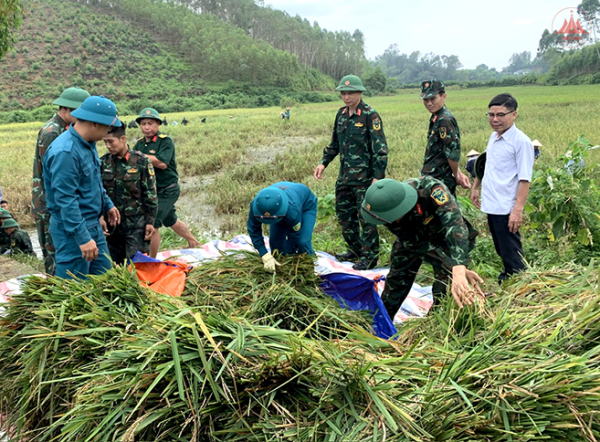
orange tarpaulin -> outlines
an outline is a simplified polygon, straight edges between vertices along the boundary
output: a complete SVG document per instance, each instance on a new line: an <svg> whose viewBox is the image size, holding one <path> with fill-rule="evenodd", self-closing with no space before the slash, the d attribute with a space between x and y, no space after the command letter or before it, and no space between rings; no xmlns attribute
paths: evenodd
<svg viewBox="0 0 600 442"><path fill-rule="evenodd" d="M141 285L149 288L156 292L174 297L180 297L185 287L185 282L186 276L192 268L188 265L177 262L166 261L164 262L138 262L134 263L137 275Z"/></svg>

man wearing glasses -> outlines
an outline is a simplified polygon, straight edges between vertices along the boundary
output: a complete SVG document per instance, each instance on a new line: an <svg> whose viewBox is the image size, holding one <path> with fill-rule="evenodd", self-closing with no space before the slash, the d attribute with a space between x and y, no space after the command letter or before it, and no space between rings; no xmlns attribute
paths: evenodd
<svg viewBox="0 0 600 442"><path fill-rule="evenodd" d="M504 270L498 277L499 284L511 275L524 269L523 252L519 230L522 224L523 210L528 194L532 177L534 158L534 150L530 138L517 128L514 123L517 116L517 101L512 95L505 93L496 96L489 102L488 121L494 131L489 138L486 150L486 161L483 176L476 178L471 191L471 199L475 206L487 214L489 226L496 250L504 265ZM480 202L479 191L480 185L482 189Z"/></svg>
<svg viewBox="0 0 600 442"><path fill-rule="evenodd" d="M277 250L281 255L305 253L311 255L315 254L312 245L312 235L317 215L317 198L308 187L302 184L289 182L278 182L260 191L253 200L250 205L247 228L253 244L261 256L265 270L274 273L277 266L281 265L266 248L262 232L262 224L270 225L269 239L271 251Z"/></svg>

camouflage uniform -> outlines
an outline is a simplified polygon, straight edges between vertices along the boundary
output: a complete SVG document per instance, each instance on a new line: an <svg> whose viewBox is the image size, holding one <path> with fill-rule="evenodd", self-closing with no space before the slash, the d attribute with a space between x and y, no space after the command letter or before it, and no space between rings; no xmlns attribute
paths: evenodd
<svg viewBox="0 0 600 442"><path fill-rule="evenodd" d="M374 109L361 100L354 114L350 116L348 107L341 107L336 116L331 143L324 149L321 164L326 167L339 153L340 163L339 175L336 184L336 210L337 218L342 230L342 234L351 251L358 257L368 260L376 260L379 254L379 238L377 226L367 223L359 214L366 191L374 179L384 179L387 165L388 149L380 116Z"/></svg>
<svg viewBox="0 0 600 442"><path fill-rule="evenodd" d="M154 224L157 208L156 180L153 166L148 158L140 152L128 150L122 159L108 153L101 158L101 168L103 185L108 195L121 214L121 223L114 227L108 226L110 234L107 238L108 249L114 262L121 263L132 256L138 251L145 253L149 252L149 241L145 241L145 226Z"/></svg>
<svg viewBox="0 0 600 442"><path fill-rule="evenodd" d="M459 127L451 112L444 105L439 111L432 115L429 122L428 141L423 166L421 170L422 175L430 176L444 182L452 194L456 197L456 182L450 166L447 160L458 162L460 161L461 152Z"/></svg>
<svg viewBox="0 0 600 442"><path fill-rule="evenodd" d="M55 275L55 250L49 230L49 221L50 215L47 208L44 188L43 169L43 158L48 148L53 141L68 128L68 123L63 120L58 114L55 114L43 127L38 134L33 164L32 209L32 215L35 221L40 245L42 250L45 270L48 275Z"/></svg>
<svg viewBox="0 0 600 442"><path fill-rule="evenodd" d="M460 209L455 199L441 181L428 177L422 177L405 181L417 190L418 198L414 207L400 219L385 225L396 237L391 254L391 264L382 298L388 312L393 317L410 291L418 271L423 261L430 263L433 267L435 279L433 287L434 301L437 296L445 294L453 266L469 264L468 254L474 243L474 237L469 237L469 232Z"/></svg>
<svg viewBox="0 0 600 442"><path fill-rule="evenodd" d="M19 253L22 253L30 255L35 255L31 241L28 233L18 228L9 236L5 233L3 228L3 233L9 241L7 245L0 246L0 253L4 253L9 250L11 255Z"/></svg>

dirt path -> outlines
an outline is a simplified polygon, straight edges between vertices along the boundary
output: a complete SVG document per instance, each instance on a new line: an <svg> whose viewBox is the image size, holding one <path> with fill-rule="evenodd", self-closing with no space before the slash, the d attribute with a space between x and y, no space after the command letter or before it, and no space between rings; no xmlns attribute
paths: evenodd
<svg viewBox="0 0 600 442"><path fill-rule="evenodd" d="M40 273L34 269L26 264L22 264L16 261L4 256L0 256L0 282L17 277L23 275Z"/></svg>

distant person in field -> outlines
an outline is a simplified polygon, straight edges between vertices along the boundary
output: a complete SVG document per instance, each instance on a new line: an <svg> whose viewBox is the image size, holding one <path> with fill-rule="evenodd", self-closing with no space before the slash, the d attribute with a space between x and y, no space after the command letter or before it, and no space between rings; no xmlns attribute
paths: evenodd
<svg viewBox="0 0 600 442"><path fill-rule="evenodd" d="M102 185L99 157L96 148L96 143L106 135L111 125L120 125L115 104L107 98L99 96L89 96L80 107L71 113L78 121L52 143L44 157L43 168L47 206L50 213L50 230L56 251L56 275L63 278L84 278L88 275L104 274L112 265L107 247L105 236L99 220L102 215L107 214L111 227L119 224L121 220L119 211L108 197Z"/></svg>
<svg viewBox="0 0 600 442"><path fill-rule="evenodd" d="M4 247L0 248L0 254L10 253L11 255L20 254L35 255L31 241L28 233L20 229L18 223L13 219L11 218L4 221L1 227L9 241L8 248Z"/></svg>
<svg viewBox="0 0 600 442"><path fill-rule="evenodd" d="M165 116L162 121L162 124L165 126L169 125L168 124L167 117Z"/></svg>
<svg viewBox="0 0 600 442"><path fill-rule="evenodd" d="M50 214L47 207L44 185L43 166L43 158L50 144L64 132L77 120L71 115L72 111L80 107L84 100L90 96L89 92L76 87L71 87L64 90L61 95L52 103L60 107L51 119L47 121L38 134L33 163L33 179L31 208L43 256L45 272L49 275L55 275L55 250L50 231L49 222Z"/></svg>
<svg viewBox="0 0 600 442"><path fill-rule="evenodd" d="M281 265L266 248L262 232L262 223L270 226L269 240L271 251L277 250L282 255L305 253L311 255L315 254L312 244L312 237L317 215L317 198L307 186L302 184L289 182L278 182L260 191L251 203L248 217L247 228L253 244L261 256L265 269L270 272L276 272L276 266Z"/></svg>
<svg viewBox="0 0 600 442"><path fill-rule="evenodd" d="M523 220L523 211L529 191L533 173L534 151L530 138L515 126L517 115L517 101L511 94L505 93L492 98L488 106L488 121L493 130L488 142L485 153L485 166L482 178L476 177L471 193L471 199L475 206L487 214L488 223L496 251L502 260L504 267L498 278L499 283L525 268L520 232ZM479 192L481 186L481 201Z"/></svg>
<svg viewBox="0 0 600 442"><path fill-rule="evenodd" d="M101 157L101 172L103 185L109 197L121 214L121 223L112 228L102 219L102 225L106 235L109 252L113 262L120 264L125 262L138 252L149 254L151 238L154 232L154 225L157 209L157 201L155 173L150 159L140 152L130 150L127 141L125 125L118 126L111 126L108 133L103 139L109 152Z"/></svg>
<svg viewBox="0 0 600 442"><path fill-rule="evenodd" d="M138 126L135 120L133 120L128 123L128 128L138 128Z"/></svg>
<svg viewBox="0 0 600 442"><path fill-rule="evenodd" d="M537 159L539 158L540 154L540 147L544 147L543 146L539 140L535 139L532 143L534 150L534 158Z"/></svg>
<svg viewBox="0 0 600 442"><path fill-rule="evenodd" d="M175 155L175 147L172 139L167 135L160 132L159 128L163 121L156 110L151 108L144 108L136 120L144 135L135 143L134 150L140 151L150 159L155 170L158 200L158 209L154 224L156 230L151 239L150 256L156 257L160 247L160 234L158 229L163 226L172 228L174 232L187 241L190 248L200 247L200 243L193 236L185 223L178 219L175 206L180 194L179 180Z"/></svg>
<svg viewBox="0 0 600 442"><path fill-rule="evenodd" d="M321 162L314 171L314 177L318 180L322 179L325 168L339 155L340 159L339 175L336 184L336 215L348 248L345 253L335 255L342 261L356 262L353 268L357 270L364 270L376 268L379 254L379 237L377 226L366 222L360 215L360 208L368 187L377 180L385 178L388 156L388 148L381 118L376 111L362 100L362 93L366 90L360 78L354 75L348 75L342 78L337 88L345 105L336 114L331 142L324 149Z"/></svg>
<svg viewBox="0 0 600 442"><path fill-rule="evenodd" d="M475 164L477 159L480 153L474 150L472 150L468 152L467 156L467 160L466 169L469 173L471 176L471 178L475 179L476 175L475 174Z"/></svg>
<svg viewBox="0 0 600 442"><path fill-rule="evenodd" d="M189 122L186 118L185 116L182 120L181 124L185 126L187 126L187 125Z"/></svg>

